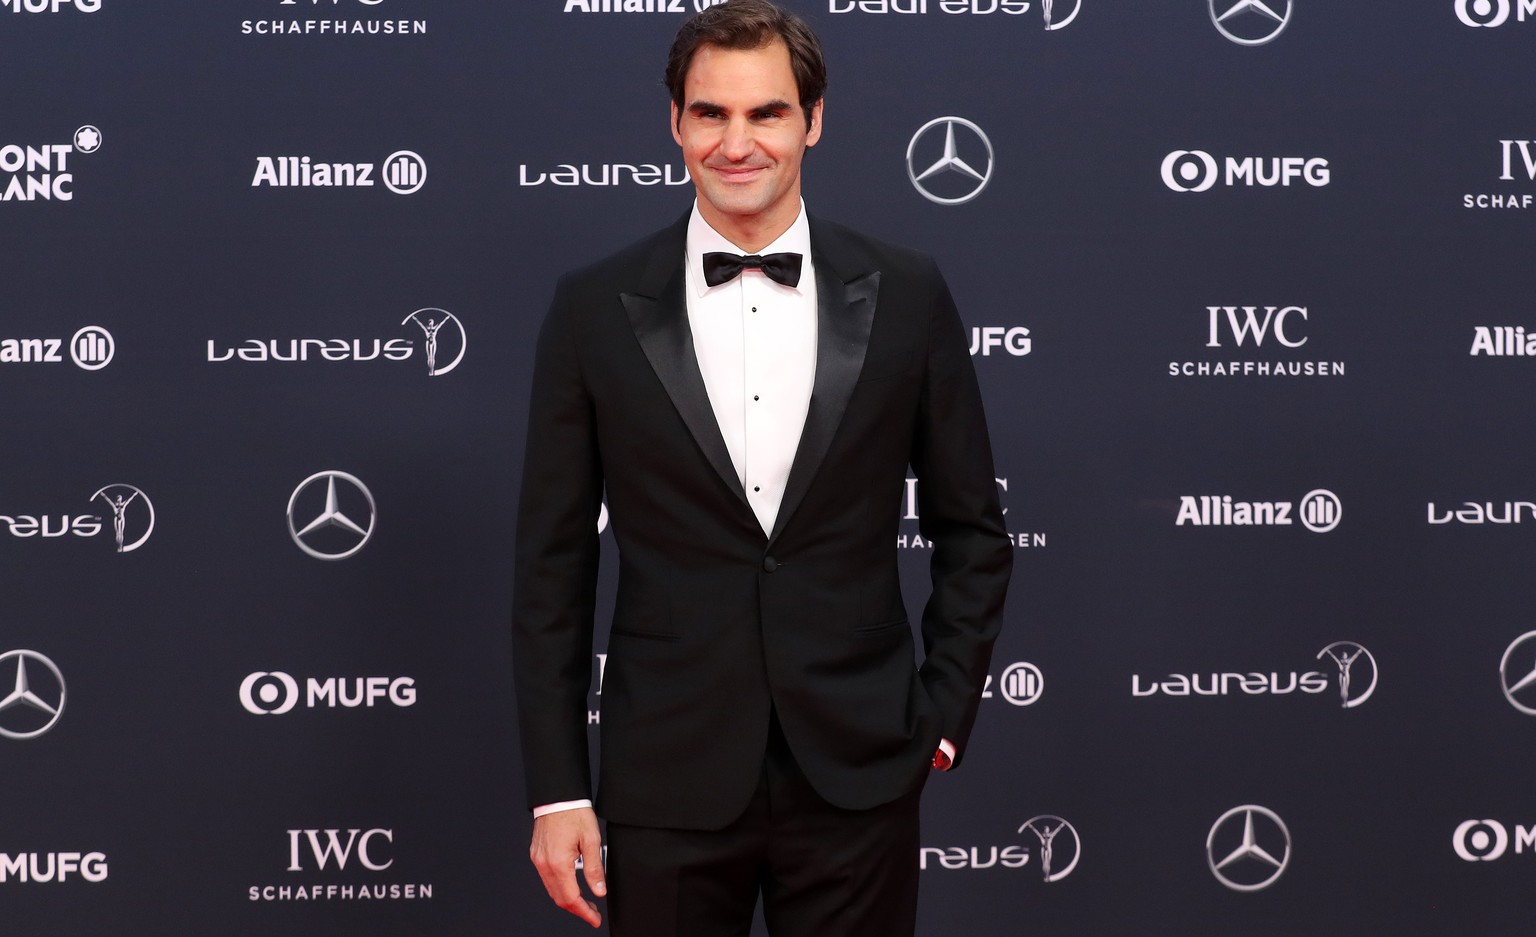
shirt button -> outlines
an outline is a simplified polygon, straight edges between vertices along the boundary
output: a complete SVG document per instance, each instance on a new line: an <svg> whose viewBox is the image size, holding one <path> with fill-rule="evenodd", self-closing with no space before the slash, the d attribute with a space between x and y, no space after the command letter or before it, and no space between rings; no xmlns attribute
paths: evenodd
<svg viewBox="0 0 1536 937"><path fill-rule="evenodd" d="M760 399L759 395L754 395L753 398L754 401L759 401Z"/></svg>
<svg viewBox="0 0 1536 937"><path fill-rule="evenodd" d="M779 564L773 557L769 556L763 560L763 568L765 572L772 573L778 568Z"/></svg>
<svg viewBox="0 0 1536 937"><path fill-rule="evenodd" d="M755 313L756 312L758 311L757 307L751 307L751 311Z"/></svg>

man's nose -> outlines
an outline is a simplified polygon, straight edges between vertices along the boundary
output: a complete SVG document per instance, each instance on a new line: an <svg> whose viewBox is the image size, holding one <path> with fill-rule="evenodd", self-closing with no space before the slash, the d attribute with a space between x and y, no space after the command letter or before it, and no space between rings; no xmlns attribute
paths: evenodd
<svg viewBox="0 0 1536 937"><path fill-rule="evenodd" d="M739 162L751 155L755 145L750 124L744 120L734 120L727 125L721 147L723 155L733 162Z"/></svg>

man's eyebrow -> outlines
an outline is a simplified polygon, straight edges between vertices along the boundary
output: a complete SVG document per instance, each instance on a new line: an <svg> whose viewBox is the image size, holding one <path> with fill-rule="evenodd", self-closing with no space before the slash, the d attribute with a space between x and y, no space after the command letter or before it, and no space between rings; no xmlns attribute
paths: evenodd
<svg viewBox="0 0 1536 937"><path fill-rule="evenodd" d="M788 102L781 99L776 99L754 107L750 111L751 116L763 116L773 114L785 113L792 110L792 105Z"/></svg>
<svg viewBox="0 0 1536 937"><path fill-rule="evenodd" d="M748 110L750 116L760 116L791 111L793 106L787 101L780 99L775 99L753 107ZM688 103L685 110L692 114L700 114L716 112L725 112L729 109L722 105L703 100L696 100Z"/></svg>

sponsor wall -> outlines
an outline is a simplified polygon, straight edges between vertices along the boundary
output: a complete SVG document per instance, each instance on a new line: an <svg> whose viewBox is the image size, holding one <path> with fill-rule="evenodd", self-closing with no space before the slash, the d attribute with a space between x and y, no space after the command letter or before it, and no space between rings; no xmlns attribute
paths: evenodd
<svg viewBox="0 0 1536 937"><path fill-rule="evenodd" d="M922 934L1515 932L1536 853L1529 738L1536 721L1536 627L1527 600L1536 454L1521 426L1536 356L1529 249L1536 216L1536 141L1527 90L1536 8L1529 0L1437 0L1396 9L1290 0L801 0L833 63L824 137L806 164L811 210L935 254L963 310L992 425L998 484L1018 558L1013 601L964 769L932 780L924 804ZM397 0L248 0L192 5L95 0L0 0L0 224L6 246L0 288L0 797L0 912L12 928L70 934L564 934L582 926L547 904L529 865L510 683L510 569L531 348L555 276L684 213L692 190L667 128L661 60L678 23L706 0L534 0L496 5ZM897 544L916 604L927 577L912 481ZM601 630L588 721L601 732Z"/></svg>

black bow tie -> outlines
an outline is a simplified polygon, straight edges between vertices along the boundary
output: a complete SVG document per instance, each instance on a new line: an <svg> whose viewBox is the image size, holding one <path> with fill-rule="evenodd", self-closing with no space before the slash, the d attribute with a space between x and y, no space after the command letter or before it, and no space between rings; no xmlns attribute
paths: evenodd
<svg viewBox="0 0 1536 937"><path fill-rule="evenodd" d="M739 255L726 252L708 252L703 255L703 269L706 284L711 287L725 283L737 277L745 269L758 268L769 278L785 286L797 287L800 279L802 264L802 254L789 252L761 255Z"/></svg>

